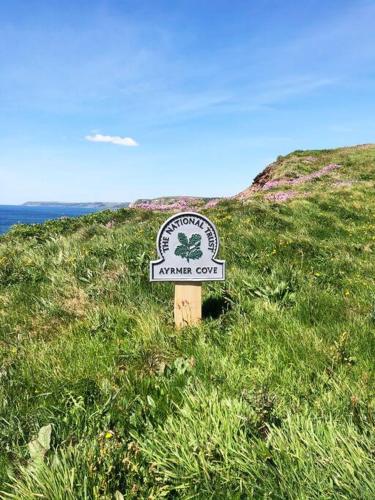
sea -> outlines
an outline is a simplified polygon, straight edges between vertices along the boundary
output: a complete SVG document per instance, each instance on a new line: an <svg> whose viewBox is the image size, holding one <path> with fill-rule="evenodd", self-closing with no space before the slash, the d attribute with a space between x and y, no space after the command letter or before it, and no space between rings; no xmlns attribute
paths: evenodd
<svg viewBox="0 0 375 500"><path fill-rule="evenodd" d="M74 217L84 215L98 211L98 208L87 208L59 205L61 206L32 206L0 205L0 234L3 234L8 231L11 226L18 223L29 224L41 223L48 220L56 219L62 217Z"/></svg>

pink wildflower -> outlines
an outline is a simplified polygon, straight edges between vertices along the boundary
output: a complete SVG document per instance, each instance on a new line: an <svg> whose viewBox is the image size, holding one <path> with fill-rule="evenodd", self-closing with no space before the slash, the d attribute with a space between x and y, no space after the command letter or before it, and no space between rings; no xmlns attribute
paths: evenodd
<svg viewBox="0 0 375 500"><path fill-rule="evenodd" d="M207 202L205 206L205 208L210 208L214 207L219 203L220 199L219 198L217 199L213 199Z"/></svg>
<svg viewBox="0 0 375 500"><path fill-rule="evenodd" d="M278 186L287 185L298 185L312 180L320 177L327 174L333 170L341 167L341 165L331 163L319 170L303 176L298 177L294 179L278 179L272 180L267 182L263 185L262 190L268 190Z"/></svg>
<svg viewBox="0 0 375 500"><path fill-rule="evenodd" d="M269 201L280 202L284 202L296 196L298 193L294 191L287 191L285 192L279 192L271 193L265 196L265 199Z"/></svg>

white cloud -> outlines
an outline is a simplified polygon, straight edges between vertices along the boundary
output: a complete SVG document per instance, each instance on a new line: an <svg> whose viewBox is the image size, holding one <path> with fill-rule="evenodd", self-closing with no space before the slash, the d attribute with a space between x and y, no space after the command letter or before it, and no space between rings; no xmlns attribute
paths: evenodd
<svg viewBox="0 0 375 500"><path fill-rule="evenodd" d="M99 142L110 143L123 146L132 147L138 146L138 144L133 138L129 137L114 136L98 134L92 134L94 135L89 135L85 136L85 139L92 142Z"/></svg>

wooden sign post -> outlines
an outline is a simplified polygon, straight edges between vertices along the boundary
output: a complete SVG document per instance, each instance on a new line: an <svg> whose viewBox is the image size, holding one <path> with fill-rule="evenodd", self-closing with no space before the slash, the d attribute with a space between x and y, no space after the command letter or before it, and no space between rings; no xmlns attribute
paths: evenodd
<svg viewBox="0 0 375 500"><path fill-rule="evenodd" d="M184 212L171 217L162 225L157 237L157 248L159 260L150 262L150 281L170 281L175 283L175 295L174 314L176 328L197 324L201 320L202 312L202 281L219 281L225 279L225 262L215 259L219 246L219 240L216 228L210 220L202 215L192 212Z"/></svg>
<svg viewBox="0 0 375 500"><path fill-rule="evenodd" d="M180 328L187 325L193 325L200 322L202 315L202 282L182 282L180 283L175 283L174 315L176 328Z"/></svg>

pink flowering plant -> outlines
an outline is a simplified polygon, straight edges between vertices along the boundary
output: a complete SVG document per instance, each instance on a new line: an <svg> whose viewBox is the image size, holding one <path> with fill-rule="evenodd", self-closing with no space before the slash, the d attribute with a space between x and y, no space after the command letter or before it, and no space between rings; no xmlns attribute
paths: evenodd
<svg viewBox="0 0 375 500"><path fill-rule="evenodd" d="M299 185L308 182L326 175L332 171L341 167L342 166L334 163L331 163L319 170L306 175L300 176L296 178L292 179L279 179L271 180L267 182L263 185L262 190L269 190L276 187L282 186L295 185Z"/></svg>

